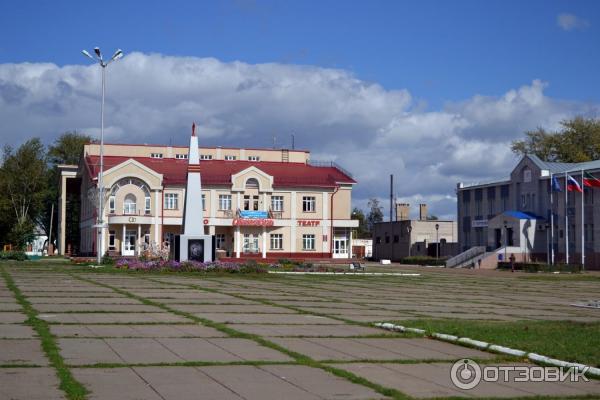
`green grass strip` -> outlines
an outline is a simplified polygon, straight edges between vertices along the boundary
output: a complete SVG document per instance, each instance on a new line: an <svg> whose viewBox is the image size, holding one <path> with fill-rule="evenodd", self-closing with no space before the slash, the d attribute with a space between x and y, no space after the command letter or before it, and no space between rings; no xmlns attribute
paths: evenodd
<svg viewBox="0 0 600 400"><path fill-rule="evenodd" d="M69 369L65 364L60 352L54 336L50 331L48 324L38 317L38 313L32 306L16 285L9 273L5 270L4 266L0 266L0 272L9 290L11 290L17 301L20 304L28 318L25 323L33 328L38 335L41 341L42 348L49 360L51 366L55 369L60 382L59 388L64 391L68 400L82 400L87 398L88 391L83 385L74 378Z"/></svg>

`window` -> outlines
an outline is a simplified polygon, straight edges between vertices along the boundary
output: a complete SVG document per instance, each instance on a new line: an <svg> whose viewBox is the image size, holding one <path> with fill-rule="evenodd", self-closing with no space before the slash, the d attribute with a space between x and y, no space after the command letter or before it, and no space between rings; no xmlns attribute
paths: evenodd
<svg viewBox="0 0 600 400"><path fill-rule="evenodd" d="M508 208L509 188L508 184L503 186L501 186L501 197L502 207L502 211L506 211Z"/></svg>
<svg viewBox="0 0 600 400"><path fill-rule="evenodd" d="M110 230L109 233L109 241L108 246L109 250L115 250L115 232L114 230Z"/></svg>
<svg viewBox="0 0 600 400"><path fill-rule="evenodd" d="M303 212L315 212L316 206L315 207L316 199L316 198L312 196L303 196L302 201L302 208Z"/></svg>
<svg viewBox="0 0 600 400"><path fill-rule="evenodd" d="M394 235L393 240L394 243L399 243L399 235Z"/></svg>
<svg viewBox="0 0 600 400"><path fill-rule="evenodd" d="M174 193L166 193L165 196L165 209L178 209L178 194Z"/></svg>
<svg viewBox="0 0 600 400"><path fill-rule="evenodd" d="M378 244L381 244L381 237L377 236L375 241L377 245Z"/></svg>
<svg viewBox="0 0 600 400"><path fill-rule="evenodd" d="M188 159L188 154L176 154L176 159Z"/></svg>
<svg viewBox="0 0 600 400"><path fill-rule="evenodd" d="M148 196L145 197L145 203L144 201L145 207L145 214L150 214L151 212L151 198Z"/></svg>
<svg viewBox="0 0 600 400"><path fill-rule="evenodd" d="M247 188L259 188L259 184L258 180L254 178L251 178L247 180L245 186Z"/></svg>
<svg viewBox="0 0 600 400"><path fill-rule="evenodd" d="M243 252L252 253L256 253L259 251L258 240L258 235L250 234L244 234L243 251Z"/></svg>
<svg viewBox="0 0 600 400"><path fill-rule="evenodd" d="M201 195L202 201L202 210L205 211L206 209L206 195L204 194Z"/></svg>
<svg viewBox="0 0 600 400"><path fill-rule="evenodd" d="M129 194L125 196L124 205L124 214L135 214L136 212L136 198L133 194Z"/></svg>
<svg viewBox="0 0 600 400"><path fill-rule="evenodd" d="M216 248L221 249L223 249L225 245L225 234L217 234L215 235L216 243Z"/></svg>
<svg viewBox="0 0 600 400"><path fill-rule="evenodd" d="M315 250L315 235L313 234L303 234L302 238L303 250Z"/></svg>
<svg viewBox="0 0 600 400"><path fill-rule="evenodd" d="M151 158L153 158L162 159L163 157L163 153L151 153Z"/></svg>
<svg viewBox="0 0 600 400"><path fill-rule="evenodd" d="M230 161L236 160L237 157L234 155L225 155L225 160Z"/></svg>
<svg viewBox="0 0 600 400"><path fill-rule="evenodd" d="M273 250L280 250L284 247L282 246L283 240L283 235L281 234L271 234L270 237L270 249Z"/></svg>
<svg viewBox="0 0 600 400"><path fill-rule="evenodd" d="M250 196L248 195L244 195L243 209L246 210L250 210Z"/></svg>
<svg viewBox="0 0 600 400"><path fill-rule="evenodd" d="M260 196L257 195L253 196L253 209L254 211L258 211L259 209L259 197Z"/></svg>
<svg viewBox="0 0 600 400"><path fill-rule="evenodd" d="M110 214L114 214L115 212L115 197L113 194L109 199L109 212Z"/></svg>
<svg viewBox="0 0 600 400"><path fill-rule="evenodd" d="M231 195L225 195L221 194L220 196L219 194L219 209L222 210L231 210L232 203L231 202Z"/></svg>
<svg viewBox="0 0 600 400"><path fill-rule="evenodd" d="M208 154L200 154L200 160L212 160L212 155Z"/></svg>
<svg viewBox="0 0 600 400"><path fill-rule="evenodd" d="M385 239L385 243L387 244L390 243L390 235L389 237L386 233Z"/></svg>
<svg viewBox="0 0 600 400"><path fill-rule="evenodd" d="M495 199L493 198L489 198L488 201L488 215L494 215L495 213Z"/></svg>
<svg viewBox="0 0 600 400"><path fill-rule="evenodd" d="M271 201L271 207L273 211L279 211L279 212L283 211L283 196L272 196Z"/></svg>
<svg viewBox="0 0 600 400"><path fill-rule="evenodd" d="M258 156L248 156L248 161L260 161L260 157Z"/></svg>

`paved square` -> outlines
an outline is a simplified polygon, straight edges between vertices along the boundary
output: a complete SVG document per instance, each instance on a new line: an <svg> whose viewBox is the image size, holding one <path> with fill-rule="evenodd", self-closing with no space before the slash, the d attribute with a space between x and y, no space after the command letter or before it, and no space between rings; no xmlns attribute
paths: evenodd
<svg viewBox="0 0 600 400"><path fill-rule="evenodd" d="M431 339L383 330L362 322L439 317L461 320L476 319L503 321L523 320L600 321L598 310L573 308L570 304L578 300L597 298L600 286L595 280L542 279L533 281L522 274L478 276L477 272L419 269L421 277L244 276L90 273L78 269L22 268L1 265L47 326L64 362L76 380L91 390L88 399L375 399L386 398L378 388L394 389L413 398L482 397L486 398L600 396L600 381L564 384L529 382L482 383L471 391L461 391L450 381L450 368L456 359L471 358L488 364L519 365L494 354ZM0 280L0 366L0 399L64 399L54 368L50 368L36 331L25 323L28 317L18 305L13 292ZM348 374L363 380L355 384Z"/></svg>

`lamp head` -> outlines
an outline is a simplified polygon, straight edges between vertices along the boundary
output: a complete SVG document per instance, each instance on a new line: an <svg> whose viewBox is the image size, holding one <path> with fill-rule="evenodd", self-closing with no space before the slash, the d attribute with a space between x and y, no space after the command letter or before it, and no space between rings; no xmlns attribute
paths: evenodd
<svg viewBox="0 0 600 400"><path fill-rule="evenodd" d="M98 59L102 60L102 56L100 50L100 48L99 47L95 47L94 50L95 54L97 55Z"/></svg>
<svg viewBox="0 0 600 400"><path fill-rule="evenodd" d="M116 51L111 58L111 60L117 60L123 57L123 51L121 49L117 49Z"/></svg>
<svg viewBox="0 0 600 400"><path fill-rule="evenodd" d="M87 57L93 60L94 60L94 59L90 53L86 50L82 50L82 54L83 54Z"/></svg>

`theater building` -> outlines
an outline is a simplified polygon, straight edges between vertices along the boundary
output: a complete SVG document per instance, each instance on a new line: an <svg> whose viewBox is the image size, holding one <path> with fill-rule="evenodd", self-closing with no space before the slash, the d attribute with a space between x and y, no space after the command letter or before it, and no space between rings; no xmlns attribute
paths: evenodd
<svg viewBox="0 0 600 400"><path fill-rule="evenodd" d="M184 205L188 147L140 145L105 144L103 183L105 188L104 219L108 224L103 238L97 235L97 201L100 147L96 144L87 144L84 149L79 166L61 166L61 197L59 203L59 252L64 255L70 244L66 242L66 192L70 182L79 188L81 203L79 255L94 255L98 251L118 256L136 256L149 247L158 248L172 244L174 235L181 233L184 207L202 207L205 234L215 235L218 255L231 258L350 258L352 245L350 232L359 222L351 219L351 194L355 183L350 174L334 163L316 163L310 161L310 153L304 150L224 148L200 148L200 166L202 185L202 204Z"/></svg>

